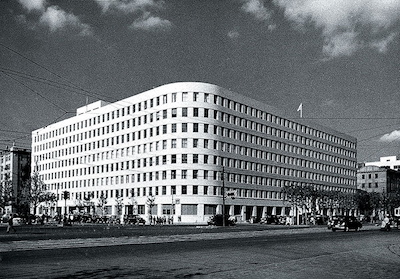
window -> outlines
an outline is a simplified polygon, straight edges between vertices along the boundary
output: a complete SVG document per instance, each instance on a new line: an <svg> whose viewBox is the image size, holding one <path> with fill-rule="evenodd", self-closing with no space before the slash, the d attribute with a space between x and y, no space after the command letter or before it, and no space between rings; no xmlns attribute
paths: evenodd
<svg viewBox="0 0 400 279"><path fill-rule="evenodd" d="M171 155L171 163L174 164L176 163L176 160L177 156L178 155L175 154Z"/></svg>
<svg viewBox="0 0 400 279"><path fill-rule="evenodd" d="M183 138L181 143L181 147L183 148L187 148L187 142L188 142L187 138Z"/></svg>
<svg viewBox="0 0 400 279"><path fill-rule="evenodd" d="M208 148L209 142L209 140L208 139L204 139L204 143L203 147L206 148Z"/></svg>
<svg viewBox="0 0 400 279"><path fill-rule="evenodd" d="M193 132L198 132L198 128L199 124L197 123L193 123Z"/></svg>
<svg viewBox="0 0 400 279"><path fill-rule="evenodd" d="M193 194L196 195L198 194L198 187L199 186L195 185L193 187Z"/></svg>
<svg viewBox="0 0 400 279"><path fill-rule="evenodd" d="M163 110L163 119L166 119L167 117L167 110Z"/></svg>
<svg viewBox="0 0 400 279"><path fill-rule="evenodd" d="M183 92L182 95L182 101L185 102L188 100L188 93L187 92Z"/></svg>
<svg viewBox="0 0 400 279"><path fill-rule="evenodd" d="M193 179L198 179L198 170L193 170L193 177L192 175Z"/></svg>
<svg viewBox="0 0 400 279"><path fill-rule="evenodd" d="M186 108L182 108L182 117L187 117L188 115L188 108L184 107Z"/></svg>
<svg viewBox="0 0 400 279"><path fill-rule="evenodd" d="M182 204L181 207L181 214L184 215L197 215L197 205L195 204Z"/></svg>
<svg viewBox="0 0 400 279"><path fill-rule="evenodd" d="M209 128L209 124L204 124L204 130L203 131L204 133L208 133Z"/></svg>
<svg viewBox="0 0 400 279"><path fill-rule="evenodd" d="M198 101L199 93L198 92L194 92L193 95L193 101L196 101L194 102Z"/></svg>
<svg viewBox="0 0 400 279"><path fill-rule="evenodd" d="M178 132L177 131L177 125L178 124L174 123L173 122L171 132L174 133Z"/></svg>
<svg viewBox="0 0 400 279"><path fill-rule="evenodd" d="M163 134L167 134L167 125L163 125Z"/></svg>
<svg viewBox="0 0 400 279"><path fill-rule="evenodd" d="M193 117L198 117L199 115L199 109L197 108L193 108Z"/></svg>
<svg viewBox="0 0 400 279"><path fill-rule="evenodd" d="M182 191L182 195L186 195L187 193L187 185L182 185L181 189Z"/></svg>
<svg viewBox="0 0 400 279"><path fill-rule="evenodd" d="M176 170L171 170L171 179L176 179Z"/></svg>
<svg viewBox="0 0 400 279"><path fill-rule="evenodd" d="M174 185L172 186L171 187L171 194L174 195L176 194L176 186Z"/></svg>
<svg viewBox="0 0 400 279"><path fill-rule="evenodd" d="M177 100L177 93L172 93L172 97L171 95L172 99L172 102L176 102Z"/></svg>
<svg viewBox="0 0 400 279"><path fill-rule="evenodd" d="M198 139L193 139L193 148L197 148L198 146Z"/></svg>
<svg viewBox="0 0 400 279"><path fill-rule="evenodd" d="M167 104L167 95L163 95L163 104Z"/></svg>
<svg viewBox="0 0 400 279"><path fill-rule="evenodd" d="M177 146L177 139L172 139L171 142L171 148L176 148Z"/></svg>
<svg viewBox="0 0 400 279"><path fill-rule="evenodd" d="M198 164L198 154L193 154L193 164Z"/></svg>
<svg viewBox="0 0 400 279"><path fill-rule="evenodd" d="M182 163L186 164L187 162L187 154L182 154L182 158L181 156L182 160L181 158L182 162Z"/></svg>
<svg viewBox="0 0 400 279"><path fill-rule="evenodd" d="M182 132L187 132L188 130L188 124L186 123L182 123Z"/></svg>
<svg viewBox="0 0 400 279"><path fill-rule="evenodd" d="M181 179L187 179L187 170L181 170Z"/></svg>

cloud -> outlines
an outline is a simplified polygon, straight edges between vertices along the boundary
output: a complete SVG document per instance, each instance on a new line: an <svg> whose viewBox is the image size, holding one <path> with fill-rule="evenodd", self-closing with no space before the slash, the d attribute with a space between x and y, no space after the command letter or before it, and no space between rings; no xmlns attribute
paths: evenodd
<svg viewBox="0 0 400 279"><path fill-rule="evenodd" d="M72 30L78 32L78 34L83 36L92 35L92 31L90 26L88 24L82 23L78 17L71 13L66 12L59 7L54 5L48 7L46 0L18 0L23 7L30 13L34 11L40 13L39 15L38 22L29 22L25 16L26 15L21 15L17 16L17 20L22 23L25 22L30 28L34 29L38 27L39 25L47 27L51 32L55 32L59 30L66 30L67 28Z"/></svg>
<svg viewBox="0 0 400 279"><path fill-rule="evenodd" d="M80 35L91 35L91 30L90 26L81 22L78 17L70 13L68 13L61 9L57 6L49 6L46 10L41 16L39 20L40 23L47 26L50 30L52 32L63 29L69 27L73 29L78 30Z"/></svg>
<svg viewBox="0 0 400 279"><path fill-rule="evenodd" d="M285 17L296 24L299 29L303 29L313 25L322 31L322 35L324 39L324 44L322 50L324 55L328 58L350 55L362 48L372 48L382 52L386 52L389 44L398 35L393 30L400 19L399 15L400 11L400 1L394 0L287 0L273 0L273 3L284 11Z"/></svg>
<svg viewBox="0 0 400 279"><path fill-rule="evenodd" d="M169 20L153 15L153 12L163 10L165 2L162 0L110 0L106 1L102 0L94 0L102 9L103 13L121 13L125 15L141 16L135 19L129 28L142 30L165 31L169 30L173 25Z"/></svg>
<svg viewBox="0 0 400 279"><path fill-rule="evenodd" d="M232 30L228 32L227 36L231 39L235 39L239 37L240 36L239 32L235 31L236 30Z"/></svg>
<svg viewBox="0 0 400 279"><path fill-rule="evenodd" d="M133 13L141 10L143 11L147 9L152 8L159 9L163 7L164 1L156 0L106 0L108 1L100 0L95 0L96 3L101 7L103 12L114 11L119 11L127 14L129 13Z"/></svg>
<svg viewBox="0 0 400 279"><path fill-rule="evenodd" d="M396 130L392 132L384 135L379 139L379 141L384 142L400 141L400 130Z"/></svg>
<svg viewBox="0 0 400 279"><path fill-rule="evenodd" d="M258 20L263 21L268 21L271 17L271 11L270 11L265 7L264 2L263 0L246 0L242 1L244 2L241 8L243 11L252 15Z"/></svg>
<svg viewBox="0 0 400 279"><path fill-rule="evenodd" d="M28 12L35 11L44 11L47 3L46 0L18 0L18 1Z"/></svg>
<svg viewBox="0 0 400 279"><path fill-rule="evenodd" d="M153 16L149 13L145 13L142 17L134 21L129 27L135 29L146 30L163 31L168 30L172 27L172 23L168 20Z"/></svg>

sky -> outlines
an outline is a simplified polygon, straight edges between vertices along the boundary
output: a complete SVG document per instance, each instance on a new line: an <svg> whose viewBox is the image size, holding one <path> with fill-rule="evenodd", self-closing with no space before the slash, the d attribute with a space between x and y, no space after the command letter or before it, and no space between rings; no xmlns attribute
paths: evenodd
<svg viewBox="0 0 400 279"><path fill-rule="evenodd" d="M0 150L13 145L30 148L32 131L63 119L74 116L77 108L98 100L113 102L164 84L182 81L197 81L215 84L278 108L289 119L299 119L298 104L303 104L303 118L358 138L358 161L378 161L380 156L400 156L400 1L392 0L148 0L0 0Z"/></svg>

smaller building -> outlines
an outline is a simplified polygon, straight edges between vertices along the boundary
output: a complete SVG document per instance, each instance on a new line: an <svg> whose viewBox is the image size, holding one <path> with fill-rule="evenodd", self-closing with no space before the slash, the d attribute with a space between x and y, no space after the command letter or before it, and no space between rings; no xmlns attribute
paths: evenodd
<svg viewBox="0 0 400 279"><path fill-rule="evenodd" d="M365 166L372 166L385 167L394 170L400 170L400 160L396 157L398 156L387 156L385 157L380 157L380 161L372 162L365 162Z"/></svg>
<svg viewBox="0 0 400 279"><path fill-rule="evenodd" d="M399 189L400 181L400 171L392 169L388 167L384 167L371 165L367 165L360 168L357 173L357 188L368 192L385 193L393 193Z"/></svg>
<svg viewBox="0 0 400 279"><path fill-rule="evenodd" d="M0 181L1 185L0 190L0 194L3 195L7 187L7 183L12 185L12 202L9 204L12 205L12 211L16 210L15 206L18 204L18 193L22 186L24 182L30 178L31 168L31 151L28 149L19 148L15 146L0 152ZM0 210L4 210L4 208L0 209Z"/></svg>

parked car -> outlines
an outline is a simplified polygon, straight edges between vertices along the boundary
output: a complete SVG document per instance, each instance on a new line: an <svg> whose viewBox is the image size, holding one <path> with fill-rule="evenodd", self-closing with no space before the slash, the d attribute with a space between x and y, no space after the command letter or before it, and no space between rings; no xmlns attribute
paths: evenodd
<svg viewBox="0 0 400 279"><path fill-rule="evenodd" d="M272 215L274 216L268 216L261 218L260 223L261 224L279 224L280 222L280 218L279 220L278 216Z"/></svg>
<svg viewBox="0 0 400 279"><path fill-rule="evenodd" d="M317 215L315 218L315 224L318 225L324 225L328 223L328 217L326 216L321 215Z"/></svg>
<svg viewBox="0 0 400 279"><path fill-rule="evenodd" d="M356 217L352 216L336 216L332 218L332 222L331 226L333 233L337 230L341 230L346 231L353 230L357 231L361 229L362 228L362 224Z"/></svg>
<svg viewBox="0 0 400 279"><path fill-rule="evenodd" d="M128 224L143 225L147 222L145 220L138 215L126 215L125 218L125 223Z"/></svg>
<svg viewBox="0 0 400 279"><path fill-rule="evenodd" d="M208 221L208 225L222 226L223 224L223 215L221 214L216 214L218 215L211 216ZM234 216L230 217L229 215L225 215L225 225L228 226L232 226L236 224L236 219Z"/></svg>

